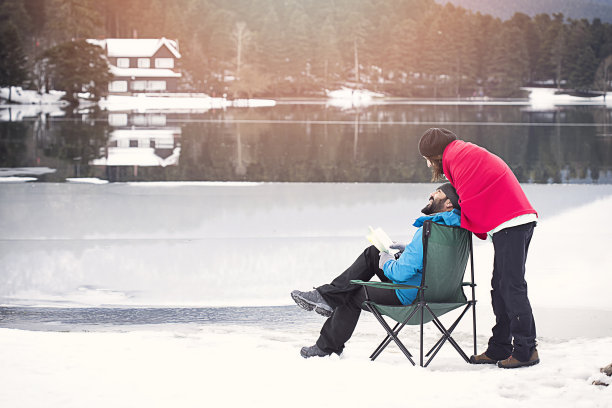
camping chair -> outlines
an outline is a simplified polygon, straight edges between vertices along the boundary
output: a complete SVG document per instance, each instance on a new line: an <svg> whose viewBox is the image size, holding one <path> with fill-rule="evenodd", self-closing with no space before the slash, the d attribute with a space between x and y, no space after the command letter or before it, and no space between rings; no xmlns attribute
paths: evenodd
<svg viewBox="0 0 612 408"><path fill-rule="evenodd" d="M365 306L376 317L387 333L387 337L383 341L375 350L370 357L373 361L384 349L393 340L411 363L415 365L411 354L397 337L405 325L420 325L420 367L428 365L447 340L468 364L470 359L453 338L451 334L465 314L472 308L474 346L474 355L477 355L474 269L472 241L471 233L463 228L443 225L427 220L423 225L423 268L421 286L376 282L369 282L354 280L350 282L365 286L366 296ZM413 304L400 306L379 305L370 300L367 291L368 286L393 290L398 289L415 288L419 290ZM423 365L423 325L432 321L443 335L425 356L430 359ZM439 317L444 314L460 307L464 307L460 315L448 329L440 322ZM468 256L471 262L471 282L463 282ZM463 291L463 286L470 286L472 298L468 301ZM393 329L386 323L383 314L397 322Z"/></svg>

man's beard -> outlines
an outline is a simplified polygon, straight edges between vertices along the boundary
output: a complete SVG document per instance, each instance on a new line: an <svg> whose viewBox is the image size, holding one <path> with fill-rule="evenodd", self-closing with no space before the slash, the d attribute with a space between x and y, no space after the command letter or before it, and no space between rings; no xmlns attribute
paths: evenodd
<svg viewBox="0 0 612 408"><path fill-rule="evenodd" d="M437 213L442 212L445 210L444 203L443 201L430 199L430 200L429 204L422 209L421 212L426 215L429 215Z"/></svg>

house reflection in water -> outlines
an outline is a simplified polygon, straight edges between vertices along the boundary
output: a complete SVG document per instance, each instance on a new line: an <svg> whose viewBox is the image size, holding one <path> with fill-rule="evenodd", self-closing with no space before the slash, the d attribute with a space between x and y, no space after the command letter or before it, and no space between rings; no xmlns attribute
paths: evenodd
<svg viewBox="0 0 612 408"><path fill-rule="evenodd" d="M106 166L106 174L109 181L124 181L138 177L138 167L166 167L178 164L181 149L180 145L181 127L165 127L165 115L134 114L129 119L127 114L114 114L109 115L109 124L117 128L111 132L107 146L102 150L99 158L93 160L91 164L97 166Z"/></svg>

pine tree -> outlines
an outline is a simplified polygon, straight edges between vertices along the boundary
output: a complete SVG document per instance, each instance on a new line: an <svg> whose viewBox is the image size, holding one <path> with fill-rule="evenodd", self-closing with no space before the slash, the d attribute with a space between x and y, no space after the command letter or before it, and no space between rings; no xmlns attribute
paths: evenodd
<svg viewBox="0 0 612 408"><path fill-rule="evenodd" d="M322 76L324 88L329 89L334 77L340 72L341 62L341 56L338 43L338 34L332 16L327 16L324 21L321 28L317 34L316 59L317 63L315 72Z"/></svg>
<svg viewBox="0 0 612 408"><path fill-rule="evenodd" d="M21 44L21 40L17 29L13 22L9 21L4 24L0 31L0 87L9 86L9 103L11 100L11 86L19 86L27 79L26 62L26 58Z"/></svg>
<svg viewBox="0 0 612 408"><path fill-rule="evenodd" d="M60 44L49 49L43 54L47 69L47 73L51 78L54 89L66 91L65 99L74 104L78 104L78 93L87 92L91 94L91 99L96 101L106 94L111 76L108 64L101 47L90 44L84 40L78 40Z"/></svg>
<svg viewBox="0 0 612 408"><path fill-rule="evenodd" d="M494 96L512 96L519 92L520 88L527 79L528 71L528 53L526 44L519 28L507 22L502 25L501 31L496 39L497 46L493 53L492 65L490 70L493 75L494 81Z"/></svg>
<svg viewBox="0 0 612 408"><path fill-rule="evenodd" d="M47 29L52 42L59 43L71 40L93 38L101 31L103 26L101 17L96 7L95 0L48 0L46 12L48 19Z"/></svg>
<svg viewBox="0 0 612 408"><path fill-rule="evenodd" d="M570 87L578 89L587 89L593 84L597 68L599 64L592 46L593 43L588 23L585 20L571 21L567 38L568 44L565 71L567 80Z"/></svg>

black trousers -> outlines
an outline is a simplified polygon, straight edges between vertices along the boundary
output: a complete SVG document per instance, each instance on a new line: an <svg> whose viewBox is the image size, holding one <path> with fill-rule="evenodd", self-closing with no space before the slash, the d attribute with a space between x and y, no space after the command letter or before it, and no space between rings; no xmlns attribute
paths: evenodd
<svg viewBox="0 0 612 408"><path fill-rule="evenodd" d="M496 323L492 330L492 336L489 341L486 353L489 357L498 360L505 359L511 355L520 361L527 361L536 347L536 329L531 307L528 297L527 284L525 280L525 264L529 246L533 233L535 222L501 230L492 236L495 252L491 294L493 310L496 318Z"/></svg>
<svg viewBox="0 0 612 408"><path fill-rule="evenodd" d="M345 344L350 338L357 324L362 308L362 303L366 300L365 287L358 285L350 284L350 280L357 280L370 281L375 275L383 282L390 282L378 266L379 258L379 251L373 245L364 251L354 262L351 266L333 280L330 284L326 284L316 288L323 297L334 310L332 316L327 319L320 332L320 336L316 343L319 348L327 352L341 353ZM402 305L395 291L369 287L368 292L370 300L380 304Z"/></svg>

